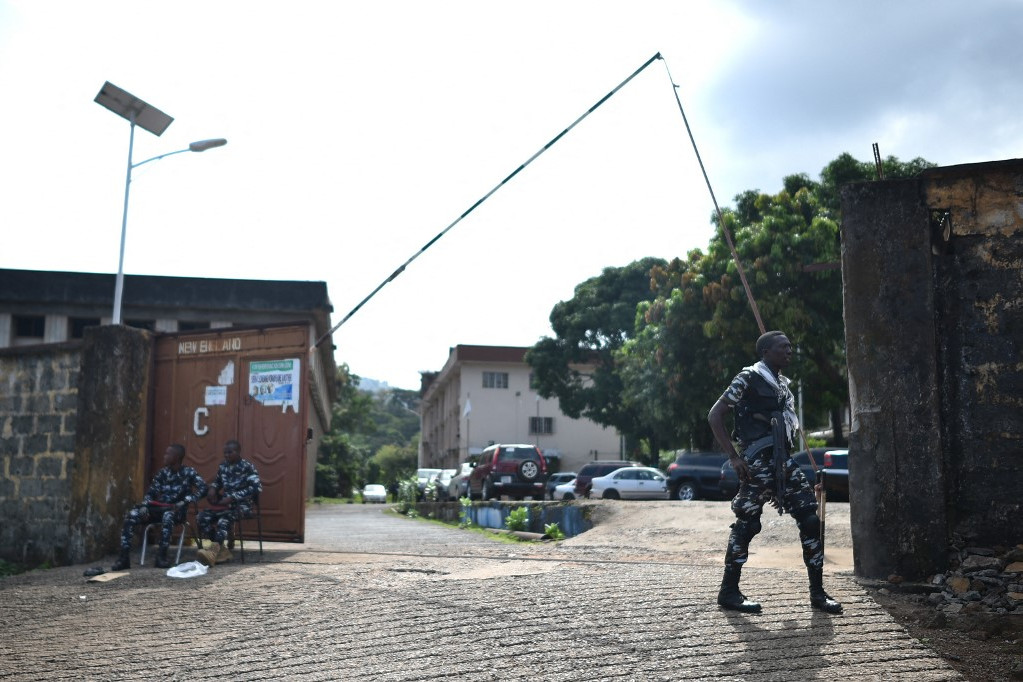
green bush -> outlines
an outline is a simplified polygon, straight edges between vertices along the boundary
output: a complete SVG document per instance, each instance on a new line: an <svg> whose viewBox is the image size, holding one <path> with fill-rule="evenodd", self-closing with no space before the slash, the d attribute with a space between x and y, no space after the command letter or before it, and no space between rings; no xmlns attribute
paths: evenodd
<svg viewBox="0 0 1023 682"><path fill-rule="evenodd" d="M562 540L566 537L564 533L556 522L545 524L544 533L553 540Z"/></svg>
<svg viewBox="0 0 1023 682"><path fill-rule="evenodd" d="M460 509L460 517L459 528L467 528L473 525L472 521L469 514L469 510L472 505L471 497L465 496L459 499Z"/></svg>
<svg viewBox="0 0 1023 682"><path fill-rule="evenodd" d="M528 509L523 506L514 509L510 512L506 520L507 529L513 531L525 531L528 527Z"/></svg>
<svg viewBox="0 0 1023 682"><path fill-rule="evenodd" d="M411 516L416 515L416 505L418 494L418 485L417 478L415 476L401 480L399 486L397 502L399 513Z"/></svg>
<svg viewBox="0 0 1023 682"><path fill-rule="evenodd" d="M25 568L19 565L0 559L0 577L4 577L18 574L24 572Z"/></svg>

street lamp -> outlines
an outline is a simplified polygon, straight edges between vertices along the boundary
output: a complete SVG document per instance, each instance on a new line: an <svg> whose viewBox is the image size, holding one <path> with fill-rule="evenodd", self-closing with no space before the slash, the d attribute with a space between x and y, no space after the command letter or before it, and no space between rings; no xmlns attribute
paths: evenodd
<svg viewBox="0 0 1023 682"><path fill-rule="evenodd" d="M227 141L222 138L202 140L190 143L188 148L162 154L133 164L133 148L135 127L137 125L157 136L161 135L174 119L170 116L107 81L94 100L130 122L130 133L124 202L120 240L119 262L115 285L112 324L121 324L123 284L123 265L130 184L133 169L146 163L184 152L200 152L225 145Z"/></svg>

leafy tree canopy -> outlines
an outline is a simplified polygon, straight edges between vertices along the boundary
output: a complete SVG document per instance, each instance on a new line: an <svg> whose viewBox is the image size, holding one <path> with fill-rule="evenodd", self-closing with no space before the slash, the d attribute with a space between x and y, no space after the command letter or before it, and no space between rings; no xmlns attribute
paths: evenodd
<svg viewBox="0 0 1023 682"><path fill-rule="evenodd" d="M562 412L573 418L586 417L600 424L613 427L626 435L641 436L642 419L620 401L622 383L614 367L614 354L633 332L637 304L651 299L650 272L654 266L666 266L666 261L656 258L646 258L622 267L607 267L600 275L587 280L576 287L573 298L555 305L549 318L556 338L544 337L526 353L526 360L534 370L534 380L538 392L546 398L557 397Z"/></svg>
<svg viewBox="0 0 1023 682"><path fill-rule="evenodd" d="M848 182L874 179L875 167L843 154L823 168L819 183L800 173L783 178L783 189L773 196L752 189L735 196L735 207L722 212L767 329L784 329L799 352L788 373L801 381L809 420L831 417L835 440L841 443L839 408L848 401L845 368L841 278L839 269L814 269L806 266L837 264L840 259L838 188ZM661 441L677 446L713 448L713 438L706 421L706 413L737 370L756 361L753 345L759 332L730 250L719 230L704 252L697 250L651 272L655 298L638 306L634 336L617 352L618 371L623 383L622 402L648 418L650 431L658 433ZM909 177L934 164L919 158L904 164L891 156L882 163L886 178Z"/></svg>
<svg viewBox="0 0 1023 682"><path fill-rule="evenodd" d="M339 367L337 376L338 398L332 407L331 429L321 440L316 471L315 495L346 498L351 490L367 483L389 482L414 473L419 429L419 401L417 392L400 389L371 393L359 389L360 379L346 364ZM401 456L396 460L393 455L396 450ZM411 451L411 464L407 462Z"/></svg>

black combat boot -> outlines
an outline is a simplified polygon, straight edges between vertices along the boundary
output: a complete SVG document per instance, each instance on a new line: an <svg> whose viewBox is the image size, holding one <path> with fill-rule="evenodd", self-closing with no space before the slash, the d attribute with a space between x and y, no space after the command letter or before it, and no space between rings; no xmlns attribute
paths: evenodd
<svg viewBox="0 0 1023 682"><path fill-rule="evenodd" d="M739 611L745 613L759 613L762 605L746 598L738 589L741 570L741 566L733 565L726 565L717 601L722 608Z"/></svg>
<svg viewBox="0 0 1023 682"><path fill-rule="evenodd" d="M122 549L118 558L111 567L111 571L120 571L128 569L130 566L129 551Z"/></svg>
<svg viewBox="0 0 1023 682"><path fill-rule="evenodd" d="M155 568L168 568L172 565L167 556L168 546L160 545L155 561Z"/></svg>
<svg viewBox="0 0 1023 682"><path fill-rule="evenodd" d="M830 614L838 614L842 613L843 609L842 605L827 594L822 585L823 573L821 568L807 567L810 585L810 597L811 605L815 608Z"/></svg>

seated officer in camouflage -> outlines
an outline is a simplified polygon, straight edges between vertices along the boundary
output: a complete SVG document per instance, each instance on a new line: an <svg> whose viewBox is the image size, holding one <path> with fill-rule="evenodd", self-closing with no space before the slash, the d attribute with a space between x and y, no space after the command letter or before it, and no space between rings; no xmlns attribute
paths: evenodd
<svg viewBox="0 0 1023 682"><path fill-rule="evenodd" d="M260 493L262 488L258 472L252 463L241 458L241 449L238 440L228 440L224 448L224 460L220 464L216 478L210 483L207 499L211 506L198 514L197 521L202 536L209 538L212 542L198 552L197 558L201 563L210 566L230 560L232 556L226 545L230 529L237 519L250 513L254 497Z"/></svg>
<svg viewBox="0 0 1023 682"><path fill-rule="evenodd" d="M789 453L799 428L794 398L788 387L789 379L780 373L791 362L792 344L782 331L772 331L761 336L755 345L760 362L741 371L711 409L708 419L716 440L727 454L740 482L739 490L731 505L735 518L726 550L724 575L717 603L723 608L752 613L761 611L760 604L745 597L739 590L740 572L747 559L750 542L761 529L760 519L765 503L791 514L797 524L810 585L810 602L813 607L828 613L841 613L843 607L825 592L822 585L823 549L820 539L820 522L816 514L818 506L814 491ZM736 437L742 454L737 451L725 428L725 415L730 410L734 411Z"/></svg>
<svg viewBox="0 0 1023 682"><path fill-rule="evenodd" d="M187 506L207 493L207 484L194 468L181 465L185 455L185 447L179 444L173 444L167 447L164 456L164 465L154 477L141 503L128 511L124 518L119 557L112 567L114 571L124 570L130 567L129 552L135 529L158 520L163 523L155 565L159 568L170 567L167 553L174 525L183 522L187 513Z"/></svg>

